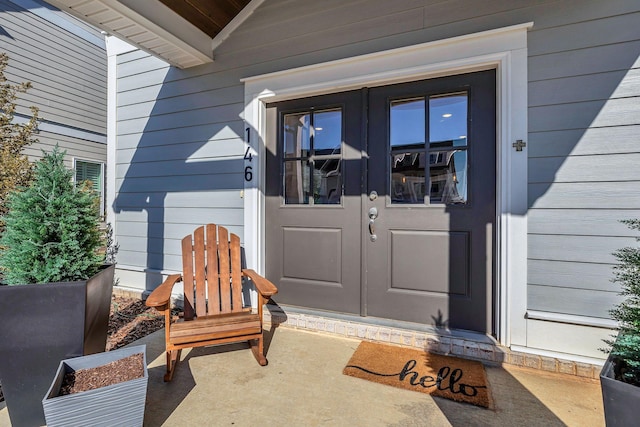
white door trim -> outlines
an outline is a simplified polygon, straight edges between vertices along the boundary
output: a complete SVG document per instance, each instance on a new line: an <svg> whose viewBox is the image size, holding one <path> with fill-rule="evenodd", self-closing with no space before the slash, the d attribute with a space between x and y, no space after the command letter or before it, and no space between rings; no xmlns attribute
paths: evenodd
<svg viewBox="0 0 640 427"><path fill-rule="evenodd" d="M265 123L265 103L373 86L377 86L493 68L497 68L497 128L497 206L498 266L496 303L498 322L498 338L503 345L526 345L527 213L527 150L517 152L512 147L513 141L527 139L527 32L534 23L527 23L518 25L344 59L242 79L245 85L245 105L244 116L250 139L248 146L252 151L253 181L245 181L244 222L244 238L247 243L247 264L264 273L264 249Z"/></svg>

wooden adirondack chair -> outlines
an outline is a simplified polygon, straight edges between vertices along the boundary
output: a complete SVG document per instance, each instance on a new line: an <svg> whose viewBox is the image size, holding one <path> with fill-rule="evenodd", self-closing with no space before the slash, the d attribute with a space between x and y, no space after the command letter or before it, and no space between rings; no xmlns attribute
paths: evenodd
<svg viewBox="0 0 640 427"><path fill-rule="evenodd" d="M230 239L226 228L211 223L196 229L193 235L186 236L182 241L183 274L170 275L146 300L146 305L164 312L165 318L166 361L167 370L163 380L171 381L183 348L188 348L243 341L249 341L253 354L262 367L268 363L264 355L262 322L263 306L271 296L277 293L277 287L251 269L241 269L240 238L232 233ZM182 280L184 286L184 319L172 320L170 302L173 286ZM242 298L242 277L249 278L254 284L258 294L258 306L253 312L250 307L243 307Z"/></svg>

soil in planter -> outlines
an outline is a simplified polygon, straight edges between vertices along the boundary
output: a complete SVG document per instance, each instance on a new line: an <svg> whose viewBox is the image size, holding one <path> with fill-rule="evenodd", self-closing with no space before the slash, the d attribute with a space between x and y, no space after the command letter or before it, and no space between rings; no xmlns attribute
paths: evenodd
<svg viewBox="0 0 640 427"><path fill-rule="evenodd" d="M95 389L143 377L144 373L143 360L143 353L139 353L111 362L107 364L91 368L68 372L65 374L60 391L58 395L61 396Z"/></svg>

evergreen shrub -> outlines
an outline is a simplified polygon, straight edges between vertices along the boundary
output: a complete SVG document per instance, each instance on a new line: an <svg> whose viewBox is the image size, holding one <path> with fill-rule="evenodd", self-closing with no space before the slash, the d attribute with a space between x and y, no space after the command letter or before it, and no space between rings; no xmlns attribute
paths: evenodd
<svg viewBox="0 0 640 427"><path fill-rule="evenodd" d="M4 218L6 229L0 239L0 268L5 283L11 285L71 281L88 279L96 273L104 260L104 255L99 254L98 249L103 246L99 225L100 218L99 197L88 185L76 186L72 180L73 172L64 166L64 152L57 147L50 153L44 153L44 157L36 163L33 182L24 190L11 193L8 198L8 213Z"/></svg>
<svg viewBox="0 0 640 427"><path fill-rule="evenodd" d="M609 312L613 318L619 321L619 331L617 339L605 341L611 346L611 353L617 361L616 378L620 380L640 386L640 246L622 248L614 253L619 263L615 268L614 282L621 283L621 294L625 299ZM640 231L640 219L622 221L629 226L629 228ZM640 238L635 239L640 243Z"/></svg>

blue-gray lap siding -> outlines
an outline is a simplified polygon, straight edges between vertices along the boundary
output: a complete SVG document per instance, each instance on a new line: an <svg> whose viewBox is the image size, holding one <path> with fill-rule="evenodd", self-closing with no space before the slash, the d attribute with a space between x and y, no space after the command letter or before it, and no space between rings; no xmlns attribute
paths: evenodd
<svg viewBox="0 0 640 427"><path fill-rule="evenodd" d="M12 83L30 81L34 87L19 97L17 114L22 117L30 116L29 106L38 106L41 122L38 142L24 151L34 160L41 157L41 150L50 151L57 144L67 151L66 163L71 168L73 158L106 163L107 61L104 38L97 30L41 1L0 0L0 51L8 53L10 59L6 75Z"/></svg>
<svg viewBox="0 0 640 427"><path fill-rule="evenodd" d="M180 239L196 225L210 221L220 223L243 235L242 165L243 145L243 88L240 78L533 21L535 26L528 33L529 129L527 151L529 158L529 213L528 309L602 318L618 298L611 280L612 250L635 243L630 231L617 220L640 216L640 75L638 54L640 50L640 3L634 0L584 1L577 8L575 1L477 1L377 0L358 1L328 0L320 2L267 0L215 52L215 63L185 70L172 69L159 60L137 51L118 56L118 73L117 230L123 264L161 270L180 270Z"/></svg>

